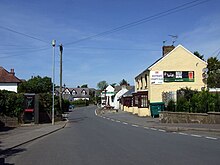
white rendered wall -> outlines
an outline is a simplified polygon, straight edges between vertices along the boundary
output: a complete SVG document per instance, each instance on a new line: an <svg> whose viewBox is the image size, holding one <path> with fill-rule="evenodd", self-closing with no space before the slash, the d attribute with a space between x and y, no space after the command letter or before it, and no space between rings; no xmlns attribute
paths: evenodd
<svg viewBox="0 0 220 165"><path fill-rule="evenodd" d="M0 90L4 90L13 91L17 93L17 83L0 83Z"/></svg>

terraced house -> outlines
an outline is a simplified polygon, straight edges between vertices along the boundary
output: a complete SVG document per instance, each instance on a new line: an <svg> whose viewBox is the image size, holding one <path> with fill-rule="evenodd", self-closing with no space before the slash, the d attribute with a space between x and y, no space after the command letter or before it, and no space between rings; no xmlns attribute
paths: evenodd
<svg viewBox="0 0 220 165"><path fill-rule="evenodd" d="M176 46L178 47L170 46L163 46L162 57L142 72L135 77L135 91L130 98L124 98L124 104L122 99L122 104L127 107L126 109L134 114L138 114L140 116L150 116L152 110L157 109L162 109L163 103L163 93L172 93L174 101L176 98L175 94L178 89L187 87L193 89L200 91L205 87L205 83L203 81L203 70L207 67L207 63L201 59L196 56L188 50L181 45Z"/></svg>

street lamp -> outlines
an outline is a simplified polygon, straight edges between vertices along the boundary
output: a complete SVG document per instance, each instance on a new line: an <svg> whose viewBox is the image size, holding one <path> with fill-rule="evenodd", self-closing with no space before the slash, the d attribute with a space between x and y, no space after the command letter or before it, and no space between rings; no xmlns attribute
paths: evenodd
<svg viewBox="0 0 220 165"><path fill-rule="evenodd" d="M55 50L56 40L52 40L53 52L53 56L52 60L53 58L52 63L52 125L54 125L54 91L55 77Z"/></svg>

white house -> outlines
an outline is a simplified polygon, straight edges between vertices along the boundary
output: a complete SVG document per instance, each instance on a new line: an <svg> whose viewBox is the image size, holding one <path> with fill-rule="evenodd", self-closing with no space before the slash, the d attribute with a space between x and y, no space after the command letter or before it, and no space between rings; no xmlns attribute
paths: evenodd
<svg viewBox="0 0 220 165"><path fill-rule="evenodd" d="M21 83L21 80L16 77L15 74L14 69L10 69L12 70L9 72L2 67L0 65L0 90L5 90L17 92L17 88L19 83Z"/></svg>
<svg viewBox="0 0 220 165"><path fill-rule="evenodd" d="M126 86L122 86L122 89L115 95L114 102L114 109L119 109L119 100L123 94L124 95L128 90L127 88L126 90Z"/></svg>
<svg viewBox="0 0 220 165"><path fill-rule="evenodd" d="M101 92L101 107L109 106L114 107L114 97L115 93L114 90L115 90L110 84L108 87Z"/></svg>

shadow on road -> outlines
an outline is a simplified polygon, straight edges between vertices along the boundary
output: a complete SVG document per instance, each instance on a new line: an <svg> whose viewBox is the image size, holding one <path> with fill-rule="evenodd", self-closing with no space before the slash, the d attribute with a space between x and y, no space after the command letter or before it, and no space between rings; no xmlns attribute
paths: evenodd
<svg viewBox="0 0 220 165"><path fill-rule="evenodd" d="M76 123L84 120L88 118L89 117L78 117L80 118L75 118L69 119L69 123Z"/></svg>
<svg viewBox="0 0 220 165"><path fill-rule="evenodd" d="M13 148L15 149L1 150L0 151L0 165L13 165L15 164L5 163L5 159L8 157L16 155L19 153L26 151L26 149L22 148Z"/></svg>

